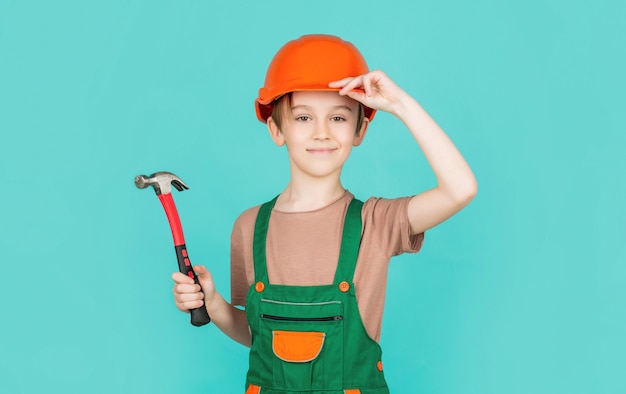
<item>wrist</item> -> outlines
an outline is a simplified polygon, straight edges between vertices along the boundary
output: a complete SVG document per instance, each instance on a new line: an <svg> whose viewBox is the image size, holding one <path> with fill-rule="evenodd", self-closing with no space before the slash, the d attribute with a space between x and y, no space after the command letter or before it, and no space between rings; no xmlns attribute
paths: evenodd
<svg viewBox="0 0 626 394"><path fill-rule="evenodd" d="M391 113L397 117L401 120L405 120L410 114L415 113L415 110L421 108L418 102L412 97L404 92L396 102Z"/></svg>
<svg viewBox="0 0 626 394"><path fill-rule="evenodd" d="M219 310L220 306L220 304L226 302L216 290L212 297L210 297L210 298L205 295L204 301L206 309L210 316Z"/></svg>

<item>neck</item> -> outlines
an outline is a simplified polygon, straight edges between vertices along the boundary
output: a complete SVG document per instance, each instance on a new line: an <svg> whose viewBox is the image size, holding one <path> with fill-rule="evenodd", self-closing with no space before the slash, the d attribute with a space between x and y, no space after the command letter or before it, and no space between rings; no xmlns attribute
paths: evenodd
<svg viewBox="0 0 626 394"><path fill-rule="evenodd" d="M300 182L296 181L292 178L285 190L281 194L276 204L276 208L282 211L289 212L302 212L315 210L326 206L338 199L346 192L338 178L335 182L330 182L326 180L309 180L306 182Z"/></svg>

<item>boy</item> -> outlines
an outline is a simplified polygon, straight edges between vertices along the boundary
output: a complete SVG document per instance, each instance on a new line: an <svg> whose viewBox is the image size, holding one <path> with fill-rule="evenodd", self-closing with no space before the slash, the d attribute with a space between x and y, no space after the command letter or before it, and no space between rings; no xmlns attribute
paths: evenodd
<svg viewBox="0 0 626 394"><path fill-rule="evenodd" d="M289 154L290 180L284 191L271 202L246 210L235 222L231 240L231 305L217 292L209 272L202 266L195 266L203 291L189 278L179 273L173 274L176 307L185 312L205 304L213 322L231 338L251 348L246 393L282 394L293 393L346 393L381 394L389 392L384 379L379 342L389 258L405 252L416 252L421 248L425 231L450 217L471 201L477 190L474 174L451 141L415 100L396 85L381 71L369 71L363 57L353 45L334 36L308 35L287 43L274 57L256 102L257 117L267 125L271 137L278 146L286 146ZM364 204L355 199L340 183L341 170L353 147L361 143L377 110L386 111L398 117L407 127L423 151L437 178L437 187L410 197L395 199L370 198ZM245 306L245 312L234 305Z"/></svg>

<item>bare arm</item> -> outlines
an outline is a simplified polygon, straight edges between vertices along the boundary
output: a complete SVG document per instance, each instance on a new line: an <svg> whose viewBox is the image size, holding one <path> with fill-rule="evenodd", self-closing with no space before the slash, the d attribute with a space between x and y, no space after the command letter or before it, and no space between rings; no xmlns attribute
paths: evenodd
<svg viewBox="0 0 626 394"><path fill-rule="evenodd" d="M229 303L216 291L212 277L209 271L203 266L195 266L194 269L197 274L204 293L200 291L200 286L196 285L192 279L179 272L173 273L172 278L175 283L173 290L175 302L178 309L184 312L189 312L190 309L198 308L206 303L208 313L213 323L230 338L246 346L251 347L251 337L245 311L237 308Z"/></svg>
<svg viewBox="0 0 626 394"><path fill-rule="evenodd" d="M471 169L455 146L445 133L420 105L417 101L400 88L381 71L373 71L367 74L354 78L349 78L331 83L330 87L342 87L340 94L347 95L369 107L391 113L398 117L407 127L422 150L436 177L438 185L434 188L413 196L408 206L408 217L413 235L420 233L437 225L457 213L472 200L477 191L477 182ZM358 87L366 91L363 93L351 90Z"/></svg>
<svg viewBox="0 0 626 394"><path fill-rule="evenodd" d="M420 105L412 98L407 95L400 103L396 115L407 127L421 148L437 179L437 187L413 196L409 204L408 211L409 220L413 234L417 234L433 227L457 213L471 201L477 192L477 184L473 173L469 166L455 146L445 133Z"/></svg>

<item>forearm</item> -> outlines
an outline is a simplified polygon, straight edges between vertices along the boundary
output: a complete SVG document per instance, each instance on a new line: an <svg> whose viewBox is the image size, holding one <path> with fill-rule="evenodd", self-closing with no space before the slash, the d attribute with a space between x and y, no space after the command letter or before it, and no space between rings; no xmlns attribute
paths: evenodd
<svg viewBox="0 0 626 394"><path fill-rule="evenodd" d="M217 327L232 339L246 346L251 347L251 337L245 311L235 307L226 301L218 292L207 305L207 310L212 321Z"/></svg>
<svg viewBox="0 0 626 394"><path fill-rule="evenodd" d="M406 94L402 97L394 111L395 115L406 125L423 152L436 177L439 189L456 201L463 202L475 194L477 186L473 172L461 154L446 134L421 106L415 99Z"/></svg>

